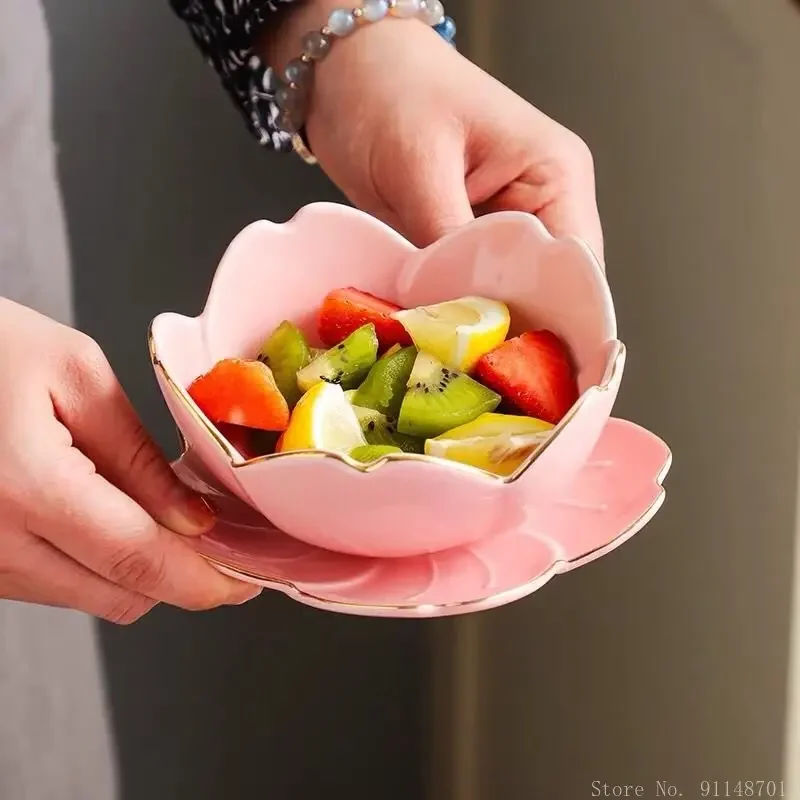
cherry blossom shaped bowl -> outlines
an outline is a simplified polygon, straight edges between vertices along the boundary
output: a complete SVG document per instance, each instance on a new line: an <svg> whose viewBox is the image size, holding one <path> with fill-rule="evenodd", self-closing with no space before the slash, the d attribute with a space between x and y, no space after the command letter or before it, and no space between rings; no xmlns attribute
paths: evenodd
<svg viewBox="0 0 800 800"><path fill-rule="evenodd" d="M587 461L610 415L622 377L626 350L618 339L612 297L602 269L588 247L574 238L554 239L533 215L504 211L480 218L421 251L373 217L346 206L319 202L305 207L287 223L255 222L244 229L230 245L217 270L202 314L192 318L173 313L161 313L150 325L149 346L155 374L185 446L217 482L292 537L327 550L365 557L409 557L439 552L512 531L565 486ZM245 460L195 405L185 387L224 357L254 357L266 335L284 319L294 321L317 344L315 317L325 293L351 285L409 308L474 294L501 300L511 308L512 335L534 328L549 328L567 343L577 368L580 397L548 439L512 476L500 477L454 462L413 454L391 455L367 466L342 455L318 451L278 453Z"/></svg>

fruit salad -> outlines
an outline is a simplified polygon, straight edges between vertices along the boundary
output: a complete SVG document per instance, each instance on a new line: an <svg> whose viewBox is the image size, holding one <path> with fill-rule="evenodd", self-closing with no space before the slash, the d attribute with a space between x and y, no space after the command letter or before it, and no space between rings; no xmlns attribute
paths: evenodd
<svg viewBox="0 0 800 800"><path fill-rule="evenodd" d="M509 476L544 443L578 397L576 373L565 344L550 330L531 330L508 339L511 317L506 305L494 299L470 296L409 310L349 286L331 292L323 299L317 316L316 347L291 321L284 321L268 336L253 359L233 358L222 360L188 387L189 396L243 458L296 451L317 450L343 454L357 462L370 463L402 452L459 462L497 475Z"/></svg>

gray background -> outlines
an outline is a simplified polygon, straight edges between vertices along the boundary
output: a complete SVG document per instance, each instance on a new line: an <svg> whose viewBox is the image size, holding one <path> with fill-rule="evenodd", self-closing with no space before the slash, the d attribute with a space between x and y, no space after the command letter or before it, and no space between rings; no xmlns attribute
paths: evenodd
<svg viewBox="0 0 800 800"><path fill-rule="evenodd" d="M484 55L494 73L589 140L595 155L610 277L629 359L616 412L660 432L676 455L663 511L651 526L613 556L562 579L523 604L465 623L476 628L478 707L471 761L476 789L458 798L588 798L592 780L644 785L652 798L657 778L676 783L686 800L700 797L700 781L779 780L784 770L794 778L785 796L800 799L798 716L787 718L787 685L798 689L798 662L789 670L789 636L796 570L800 385L800 243L797 236L800 123L800 5L786 0L540 0L493 5Z"/></svg>
<svg viewBox="0 0 800 800"><path fill-rule="evenodd" d="M473 33L477 56L507 82L587 139L595 152L613 288L630 358L617 411L662 433L676 453L667 504L658 519L618 554L555 582L525 601L469 620L423 624L351 619L309 611L273 594L245 608L196 616L161 610L133 629L104 631L128 800L215 800L253 790L268 798L312 798L324 791L351 798L418 799L435 771L436 800L589 798L591 780L651 784L658 777L682 784L687 799L699 780L780 780L784 757L793 551L796 534L798 410L800 403L800 245L797 238L800 120L795 77L800 73L800 13L786 0L571 0L492 3L466 0L455 7L462 33ZM80 324L102 342L150 428L174 451L174 437L148 366L143 336L149 319L160 310L198 311L217 259L233 234L254 217L285 218L306 201L337 196L321 176L292 158L269 157L254 146L163 0L48 0L55 45L58 134L75 263Z"/></svg>

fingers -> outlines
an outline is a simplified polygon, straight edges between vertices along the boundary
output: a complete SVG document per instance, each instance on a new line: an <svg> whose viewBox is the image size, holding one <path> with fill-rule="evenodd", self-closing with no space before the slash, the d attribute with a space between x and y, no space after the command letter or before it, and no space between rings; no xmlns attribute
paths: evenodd
<svg viewBox="0 0 800 800"><path fill-rule="evenodd" d="M4 532L4 554L0 561L0 598L51 606L72 608L117 624L130 624L141 618L156 605L156 601L116 585L96 575L54 548L49 543L29 534Z"/></svg>
<svg viewBox="0 0 800 800"><path fill-rule="evenodd" d="M94 471L90 462L75 449L68 449L46 470L46 479L40 486L38 496L29 499L28 529L99 576L132 592L189 610L202 610L224 605L243 603L260 593L260 589L222 575L192 549L188 541L161 527L137 504Z"/></svg>
<svg viewBox="0 0 800 800"><path fill-rule="evenodd" d="M590 150L581 138L539 114L542 120L532 130L531 137L515 144L504 160L490 159L480 165L468 178L469 193L480 213L509 210L524 211L537 215L554 237L574 236L587 243L602 264L604 259L602 229L596 198L594 165ZM536 156L536 141L546 142L546 155Z"/></svg>
<svg viewBox="0 0 800 800"><path fill-rule="evenodd" d="M562 180L554 186L555 191L551 200L538 210L537 215L555 237L574 236L584 241L592 250L600 262L604 264L604 249L602 227L597 205L593 162L590 150L579 140L580 144L574 145L567 157L562 175Z"/></svg>
<svg viewBox="0 0 800 800"><path fill-rule="evenodd" d="M374 184L380 187L381 200L397 220L401 232L418 247L425 247L451 231L469 222L474 217L465 184L464 155L463 143L442 139L438 147L425 148L423 144L414 149L403 159L399 158L391 165L384 165L381 171L382 179Z"/></svg>
<svg viewBox="0 0 800 800"><path fill-rule="evenodd" d="M67 371L66 379L53 396L56 413L72 435L74 444L95 464L101 474L135 500L164 526L184 535L199 535L209 530L214 524L214 514L203 500L179 481L156 445L146 432L101 350L92 340L86 337L63 368Z"/></svg>
<svg viewBox="0 0 800 800"><path fill-rule="evenodd" d="M578 194L567 191L542 204L540 197L542 193L539 188L526 183L514 182L481 206L481 212L512 210L526 211L535 215L540 219L551 234L556 237L575 236L585 242L592 250L602 265L603 263L603 235L598 212L594 202L589 203Z"/></svg>

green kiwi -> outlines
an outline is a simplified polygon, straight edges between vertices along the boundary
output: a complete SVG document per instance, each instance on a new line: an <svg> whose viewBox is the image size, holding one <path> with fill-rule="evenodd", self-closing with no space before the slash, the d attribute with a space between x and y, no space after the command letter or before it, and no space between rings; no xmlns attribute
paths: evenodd
<svg viewBox="0 0 800 800"><path fill-rule="evenodd" d="M483 413L494 411L501 401L501 396L464 374L447 368L439 361L428 354L421 352L417 357L408 382L408 388L401 405L397 426L399 433L425 438L434 438L457 426L471 422Z"/></svg>
<svg viewBox="0 0 800 800"><path fill-rule="evenodd" d="M364 463L369 463L377 460L388 454L403 452L399 447L384 445L368 445L359 445L349 453L350 457L357 461Z"/></svg>
<svg viewBox="0 0 800 800"><path fill-rule="evenodd" d="M378 340L374 324L370 323L357 329L341 342L318 356L297 372L297 383L303 393L321 381L338 384L344 389L351 389L359 386L377 359L378 347Z"/></svg>
<svg viewBox="0 0 800 800"><path fill-rule="evenodd" d="M407 384L413 368L417 354L416 349L412 346L397 350L393 355L383 357L374 364L364 381L358 389L352 403L361 407L374 409L391 418L396 419L398 415Z"/></svg>
<svg viewBox="0 0 800 800"><path fill-rule="evenodd" d="M365 438L368 444L379 446L390 446L399 447L403 452L424 454L424 440L411 436L404 435L397 432L396 425L384 415L375 410L354 406L354 410L361 426Z"/></svg>
<svg viewBox="0 0 800 800"><path fill-rule="evenodd" d="M277 386L290 408L296 404L302 393L297 383L297 372L311 362L311 352L304 336L300 330L290 322L284 320L262 346L258 359L271 368Z"/></svg>

